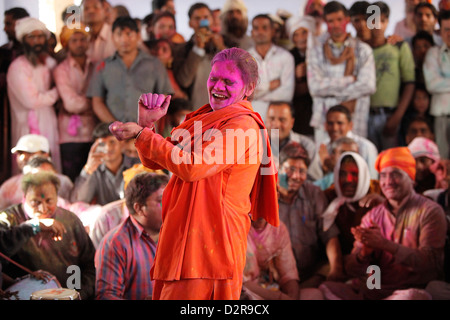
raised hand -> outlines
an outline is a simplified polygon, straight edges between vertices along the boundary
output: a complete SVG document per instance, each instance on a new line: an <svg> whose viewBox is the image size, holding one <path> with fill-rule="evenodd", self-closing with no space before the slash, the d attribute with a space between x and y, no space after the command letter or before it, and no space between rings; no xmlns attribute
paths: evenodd
<svg viewBox="0 0 450 320"><path fill-rule="evenodd" d="M170 103L171 97L170 95L156 94L149 93L141 95L138 104L138 124L142 127L152 127L154 123L164 116L167 112Z"/></svg>
<svg viewBox="0 0 450 320"><path fill-rule="evenodd" d="M144 128L142 127L136 123L132 122L123 123L119 121L114 121L109 127L110 132L120 141L122 141L136 138L137 134Z"/></svg>

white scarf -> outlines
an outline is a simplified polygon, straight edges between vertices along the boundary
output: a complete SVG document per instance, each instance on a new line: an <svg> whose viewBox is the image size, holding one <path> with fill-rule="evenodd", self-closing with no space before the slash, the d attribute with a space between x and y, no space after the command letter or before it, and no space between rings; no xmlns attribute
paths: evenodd
<svg viewBox="0 0 450 320"><path fill-rule="evenodd" d="M337 195L337 198L332 201L322 215L323 219L323 230L326 231L331 227L334 222L337 215L339 209L343 204L358 201L364 197L369 190L370 184L370 174L368 166L366 162L359 154L352 152L344 152L340 157L334 169L334 184ZM339 173L341 165L342 159L349 154L355 161L358 168L358 182L355 194L352 198L350 198L343 196L339 182ZM355 211L353 207L348 204L349 208L353 211Z"/></svg>

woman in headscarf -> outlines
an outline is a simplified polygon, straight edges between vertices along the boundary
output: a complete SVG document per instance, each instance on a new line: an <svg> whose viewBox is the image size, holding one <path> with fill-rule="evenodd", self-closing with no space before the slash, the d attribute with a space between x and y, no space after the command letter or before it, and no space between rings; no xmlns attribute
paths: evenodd
<svg viewBox="0 0 450 320"><path fill-rule="evenodd" d="M382 201L381 190L377 180L371 180L368 166L365 160L358 154L354 152L345 152L340 157L334 169L334 184L324 192L330 202L330 204L323 214L324 224L325 231L335 222L340 232L339 237L342 253L344 256L350 253L354 242L354 237L351 232L351 228L359 225L363 216L375 206Z"/></svg>

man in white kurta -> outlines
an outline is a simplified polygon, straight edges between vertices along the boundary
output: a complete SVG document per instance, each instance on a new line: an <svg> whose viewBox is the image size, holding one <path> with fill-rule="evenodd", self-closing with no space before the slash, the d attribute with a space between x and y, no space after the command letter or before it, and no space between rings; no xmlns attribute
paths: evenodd
<svg viewBox="0 0 450 320"><path fill-rule="evenodd" d="M295 88L295 64L293 56L286 50L272 43L272 39L274 31L273 23L269 16L265 15L257 15L252 22L252 35L255 45L247 51L254 57L258 64L259 79L252 102L253 109L260 114L263 120L266 121L266 116L270 102L275 101L279 101L292 102Z"/></svg>
<svg viewBox="0 0 450 320"><path fill-rule="evenodd" d="M59 97L57 90L53 85L51 70L56 66L56 61L48 55L46 49L49 32L42 22L34 18L27 17L16 21L16 37L24 46L25 54L15 59L8 69L7 78L7 87L11 108L12 135L11 145L16 145L21 136L32 133L43 135L48 139L50 147L52 160L59 173L61 169L57 119L54 106ZM13 175L20 172L13 160Z"/></svg>

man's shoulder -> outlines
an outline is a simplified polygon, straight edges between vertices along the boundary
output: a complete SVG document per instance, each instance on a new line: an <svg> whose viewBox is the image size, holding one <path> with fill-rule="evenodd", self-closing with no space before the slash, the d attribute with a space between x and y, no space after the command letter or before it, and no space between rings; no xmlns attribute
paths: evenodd
<svg viewBox="0 0 450 320"><path fill-rule="evenodd" d="M278 45L274 45L276 44L272 45L272 47L276 53L277 55L281 55L288 56L286 55L292 56L292 55L289 50L286 49Z"/></svg>
<svg viewBox="0 0 450 320"><path fill-rule="evenodd" d="M443 48L443 46L439 46L435 45L431 47L430 47L427 52L426 55L435 56L437 56L439 53Z"/></svg>
<svg viewBox="0 0 450 320"><path fill-rule="evenodd" d="M442 206L435 201L421 194L416 193L415 192L411 198L411 204L413 205L424 209L423 212L428 212L436 210L441 211L444 213Z"/></svg>
<svg viewBox="0 0 450 320"><path fill-rule="evenodd" d="M10 73L10 71L14 69L23 68L24 66L28 67L32 67L32 65L27 59L25 56L26 55L20 55L12 61L8 69L8 73Z"/></svg>
<svg viewBox="0 0 450 320"><path fill-rule="evenodd" d="M24 174L18 174L9 178L0 185L0 189L7 188L9 188L14 185L20 185L23 175Z"/></svg>
<svg viewBox="0 0 450 320"><path fill-rule="evenodd" d="M374 143L368 139L355 133L351 132L351 134L349 137L354 140L357 144L365 146L369 151L374 151L377 153L378 153L377 149Z"/></svg>
<svg viewBox="0 0 450 320"><path fill-rule="evenodd" d="M6 216L13 216L17 214L22 214L23 212L23 208L22 204L15 204L1 210L0 211L0 222L6 213Z"/></svg>
<svg viewBox="0 0 450 320"><path fill-rule="evenodd" d="M317 196L325 196L325 194L320 188L309 181L305 181L302 185L299 191L301 193L303 192L305 196L305 200L309 201L314 202L317 200Z"/></svg>
<svg viewBox="0 0 450 320"><path fill-rule="evenodd" d="M355 38L355 43L357 47L359 47L360 52L363 52L372 54L373 52L373 50L371 46L365 42L358 38Z"/></svg>
<svg viewBox="0 0 450 320"><path fill-rule="evenodd" d="M305 141L313 144L314 146L315 144L315 143L312 138L309 137L305 135L298 133L294 131L291 131L290 134L290 140L294 141L295 142L300 143Z"/></svg>

